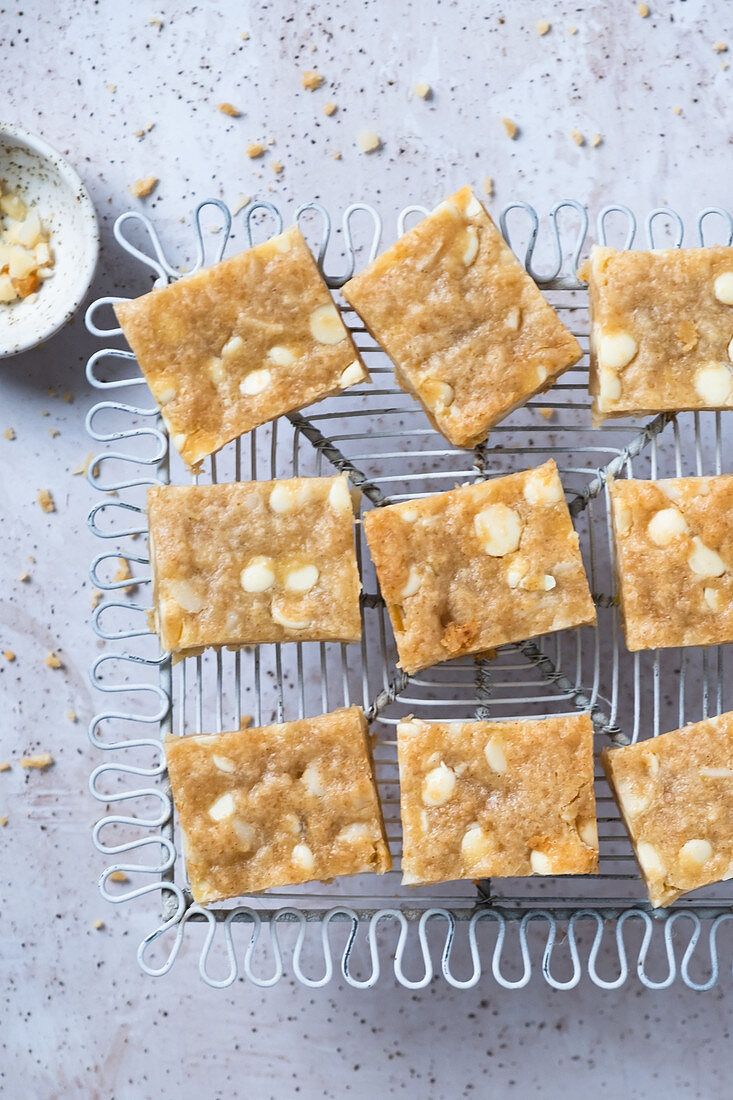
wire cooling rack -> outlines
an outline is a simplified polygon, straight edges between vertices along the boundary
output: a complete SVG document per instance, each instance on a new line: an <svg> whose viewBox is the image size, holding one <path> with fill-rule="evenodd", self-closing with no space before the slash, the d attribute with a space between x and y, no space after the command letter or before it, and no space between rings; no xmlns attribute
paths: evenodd
<svg viewBox="0 0 733 1100"><path fill-rule="evenodd" d="M606 492L606 475L657 477L722 472L728 420L717 413L660 415L645 425L619 420L590 431L586 360L492 431L489 440L472 451L453 450L431 428L419 407L396 386L390 364L353 313L340 307L373 376L373 385L349 391L252 432L209 459L199 483L346 472L363 493L364 507L376 507L539 464L551 455L559 465L598 611L598 624L502 648L494 660L457 660L408 677L397 669L394 641L359 524L358 554L364 583L362 647L312 643L203 654L172 667L148 629L145 612L151 601L144 492L152 484L191 479L169 445L154 405L133 400L144 381L117 328L101 328L97 317L119 299L106 296L89 307L86 327L106 343L87 363L87 380L104 395L87 416L89 434L106 448L89 464L89 482L103 495L88 517L91 530L109 546L91 564L91 581L106 597L94 612L93 627L105 644L91 671L92 683L110 702L90 723L91 744L106 758L90 775L91 792L108 810L92 832L97 850L113 860L99 879L102 895L113 904L157 896L159 913L137 953L146 974L164 976L194 940L201 976L210 986L226 987L240 977L262 987L277 983L287 968L307 987L325 986L337 970L352 987L371 987L387 965L402 986L421 989L438 973L455 988L468 988L490 973L503 988L523 987L537 971L554 989L572 989L586 972L599 988L619 988L633 967L644 986L664 989L678 978L693 989L710 989L720 978L719 952L732 961L733 882L708 888L652 914L605 780L597 770L600 875L461 882L426 888L401 888L395 724L408 713L436 719L505 718L591 711L598 744L635 741L731 708L730 655L726 647L627 654L619 629ZM245 714L256 724L293 719L354 703L363 704L377 733L376 770L396 870L388 874L272 891L234 907L192 904L177 836L161 745L162 736L238 728ZM575 273L589 235L589 215L580 203L565 199L542 220L527 203L513 202L500 215L501 230L584 348L588 347L587 295ZM385 244L378 211L363 202L348 207L337 227L318 203L306 203L295 215L315 250L330 287L336 289ZM622 247L725 243L733 240L733 218L718 207L701 211L688 241L679 215L666 207L649 213L642 236L628 207L608 206L598 213L595 239ZM282 229L282 216L271 203L252 202L236 225L224 203L209 199L194 211L195 269ZM163 285L185 273L170 264L152 222L140 213L126 213L114 224L115 241ZM426 211L411 205L398 218L398 235ZM120 556L133 565L134 578L114 579Z"/></svg>

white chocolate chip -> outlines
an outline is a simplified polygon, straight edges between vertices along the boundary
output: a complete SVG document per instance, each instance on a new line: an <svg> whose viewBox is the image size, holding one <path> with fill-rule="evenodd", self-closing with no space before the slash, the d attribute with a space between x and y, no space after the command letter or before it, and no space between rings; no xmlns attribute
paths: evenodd
<svg viewBox="0 0 733 1100"><path fill-rule="evenodd" d="M264 556L259 556L252 559L242 571L240 577L241 588L245 591L251 593L256 593L265 591L273 585L275 580L275 575L272 565L271 559Z"/></svg>
<svg viewBox="0 0 733 1100"><path fill-rule="evenodd" d="M704 601L708 608L714 612L720 611L722 606L721 594L720 590L710 587L706 587L703 592Z"/></svg>
<svg viewBox="0 0 733 1100"><path fill-rule="evenodd" d="M353 512L353 504L346 476L341 476L335 480L329 491L328 500L330 507L339 512Z"/></svg>
<svg viewBox="0 0 733 1100"><path fill-rule="evenodd" d="M164 406L168 404L176 398L177 392L175 388L171 387L166 387L158 392L155 396L159 405Z"/></svg>
<svg viewBox="0 0 733 1100"><path fill-rule="evenodd" d="M295 357L291 350L284 346L280 345L275 345L268 350L267 357L274 365L282 367L288 367L294 363Z"/></svg>
<svg viewBox="0 0 733 1100"><path fill-rule="evenodd" d="M255 396L261 393L270 385L272 377L270 370L266 368L260 368L252 371L241 381L239 388L243 396Z"/></svg>
<svg viewBox="0 0 733 1100"><path fill-rule="evenodd" d="M725 767L700 767L700 773L701 777L708 778L729 778L733 777L733 770Z"/></svg>
<svg viewBox="0 0 733 1100"><path fill-rule="evenodd" d="M652 752L646 752L642 754L642 759L651 777L656 777L660 770L659 759L656 753Z"/></svg>
<svg viewBox="0 0 733 1100"><path fill-rule="evenodd" d="M285 580L285 588L293 592L304 593L310 591L318 581L319 571L315 565L306 565L305 566L292 569L286 573Z"/></svg>
<svg viewBox="0 0 733 1100"><path fill-rule="evenodd" d="M714 407L723 405L729 396L733 387L733 374L728 364L711 362L697 370L694 381L695 390L701 399L707 406Z"/></svg>
<svg viewBox="0 0 733 1100"><path fill-rule="evenodd" d="M212 357L208 360L207 367L208 372L211 379L215 385L221 384L226 379L226 372L224 364L221 358Z"/></svg>
<svg viewBox="0 0 733 1100"><path fill-rule="evenodd" d="M233 335L230 339L224 346L221 351L221 356L224 358L230 357L238 354L244 347L244 341L240 335Z"/></svg>
<svg viewBox="0 0 733 1100"><path fill-rule="evenodd" d="M310 331L317 342L328 345L332 345L342 342L347 336L347 331L334 304L329 304L315 308L310 317Z"/></svg>
<svg viewBox="0 0 733 1100"><path fill-rule="evenodd" d="M492 846L491 838L479 824L475 823L468 827L461 840L461 855L468 869L481 863L490 854Z"/></svg>
<svg viewBox="0 0 733 1100"><path fill-rule="evenodd" d="M344 369L339 378L339 387L346 388L364 380L364 371L359 362L355 360Z"/></svg>
<svg viewBox="0 0 733 1100"><path fill-rule="evenodd" d="M680 850L679 857L681 861L700 865L712 857L713 853L713 847L707 839L694 838L687 841Z"/></svg>
<svg viewBox="0 0 733 1100"><path fill-rule="evenodd" d="M727 352L728 350L728 356L729 360L733 361L733 338L729 341Z"/></svg>
<svg viewBox="0 0 733 1100"><path fill-rule="evenodd" d="M630 531L632 524L632 513L630 508L625 503L617 502L613 510L615 525L617 533L621 536L625 536Z"/></svg>
<svg viewBox="0 0 733 1100"><path fill-rule="evenodd" d="M314 869L315 863L314 857L310 848L305 843L299 843L294 846L292 853L292 860L300 869L306 873L312 873Z"/></svg>
<svg viewBox="0 0 733 1100"><path fill-rule="evenodd" d="M518 513L504 504L499 503L490 505L474 517L474 529L483 546L486 553L492 556L499 557L515 551L519 546L522 528L522 523Z"/></svg>
<svg viewBox="0 0 733 1100"><path fill-rule="evenodd" d="M397 723L397 735L408 736L418 733L422 730L427 728L427 724L418 719L412 718ZM434 753L435 761L439 760L439 755ZM431 760L425 762L430 766Z"/></svg>
<svg viewBox="0 0 733 1100"><path fill-rule="evenodd" d="M681 512L676 508L659 509L652 517L648 525L648 534L652 542L659 547L667 547L676 537L686 534L688 530L688 526Z"/></svg>
<svg viewBox="0 0 733 1100"><path fill-rule="evenodd" d="M278 251L282 253L288 253L291 249L291 242L287 233L287 232L271 238L270 244Z"/></svg>
<svg viewBox="0 0 733 1100"><path fill-rule="evenodd" d="M482 209L480 201L472 193L465 208L464 213L466 217L472 218L480 214Z"/></svg>
<svg viewBox="0 0 733 1100"><path fill-rule="evenodd" d="M428 379L420 386L420 393L427 405L431 408L439 406L446 407L450 406L454 399L454 390L449 384L437 379Z"/></svg>
<svg viewBox="0 0 733 1100"><path fill-rule="evenodd" d="M540 384L544 383L547 378L549 373L547 367L541 364L536 367L537 383Z"/></svg>
<svg viewBox="0 0 733 1100"><path fill-rule="evenodd" d="M726 569L726 565L718 553L705 545L699 537L695 536L692 540L693 549L688 559L689 568L697 575L704 577L716 577L722 575Z"/></svg>
<svg viewBox="0 0 733 1100"><path fill-rule="evenodd" d="M405 507L400 510L399 514L402 520L407 523L414 523L418 518L418 514L417 510L411 507Z"/></svg>
<svg viewBox="0 0 733 1100"><path fill-rule="evenodd" d="M442 762L425 776L422 788L422 799L425 804L433 806L443 805L453 795L456 785L456 777L454 771Z"/></svg>
<svg viewBox="0 0 733 1100"><path fill-rule="evenodd" d="M499 735L494 735L487 743L484 750L484 754L489 767L495 772L501 774L506 772L507 768L507 763L504 751L503 742Z"/></svg>
<svg viewBox="0 0 733 1100"><path fill-rule="evenodd" d="M577 824L577 830L580 838L583 843L590 848L597 849L598 845L598 833L596 820L590 819Z"/></svg>
<svg viewBox="0 0 733 1100"><path fill-rule="evenodd" d="M520 327L521 319L522 315L520 307L512 307L505 316L505 325L511 330L518 331Z"/></svg>
<svg viewBox="0 0 733 1100"><path fill-rule="evenodd" d="M549 857L544 853L538 850L530 850L530 864L532 873L539 875L547 875L552 874L552 866Z"/></svg>
<svg viewBox="0 0 733 1100"><path fill-rule="evenodd" d="M240 848L245 851L250 851L257 846L257 834L255 829L250 823L246 822L241 819L235 818L231 824L232 828L240 843Z"/></svg>
<svg viewBox="0 0 733 1100"><path fill-rule="evenodd" d="M664 872L664 867L656 850L651 843L644 841L640 841L637 845L637 857L643 872L647 875L662 875Z"/></svg>
<svg viewBox="0 0 733 1100"><path fill-rule="evenodd" d="M599 398L601 406L604 408L620 399L622 390L621 382L617 374L612 370L606 367L602 367L599 371Z"/></svg>
<svg viewBox="0 0 733 1100"><path fill-rule="evenodd" d="M446 199L437 205L433 210L433 214L448 213L455 219L460 219L462 214L458 207L451 201Z"/></svg>
<svg viewBox="0 0 733 1100"><path fill-rule="evenodd" d="M349 844L355 844L362 840L371 841L374 839L372 831L367 824L356 822L342 828L336 836L336 841L343 841Z"/></svg>
<svg viewBox="0 0 733 1100"><path fill-rule="evenodd" d="M275 485L270 494L269 503L271 510L277 514L283 514L294 510L297 506L297 497L292 485L281 483Z"/></svg>
<svg viewBox="0 0 733 1100"><path fill-rule="evenodd" d="M415 565L411 564L409 568L408 578L401 592L401 598L406 598L416 594L420 587L421 583L421 576Z"/></svg>
<svg viewBox="0 0 733 1100"><path fill-rule="evenodd" d="M185 433L175 433L171 435L171 441L176 449L180 452L182 452L186 445L187 441L187 437Z"/></svg>
<svg viewBox="0 0 733 1100"><path fill-rule="evenodd" d="M281 822L281 827L293 836L300 836L300 820L296 814L291 812L283 815Z"/></svg>
<svg viewBox="0 0 733 1100"><path fill-rule="evenodd" d="M564 498L564 492L558 476L552 470L546 471L541 469L532 471L527 475L524 486L523 493L525 500L532 505L560 503Z"/></svg>
<svg viewBox="0 0 733 1100"><path fill-rule="evenodd" d="M507 584L512 589L516 589L529 570L529 563L523 558L518 556L513 558L508 567L506 576Z"/></svg>
<svg viewBox="0 0 733 1100"><path fill-rule="evenodd" d="M185 611L194 614L200 612L204 606L204 601L194 589L192 585L186 580L175 580L169 582L167 587L169 594L176 603Z"/></svg>
<svg viewBox="0 0 733 1100"><path fill-rule="evenodd" d="M616 783L616 792L619 802L624 813L628 818L633 818L642 813L648 808L651 800L651 795L647 793L636 793L629 780L618 780Z"/></svg>
<svg viewBox="0 0 733 1100"><path fill-rule="evenodd" d="M235 771L235 764L229 758L216 754L212 754L212 761L217 769L225 773L230 774Z"/></svg>
<svg viewBox="0 0 733 1100"><path fill-rule="evenodd" d="M614 333L601 331L598 343L598 359L601 365L613 370L617 370L627 365L637 353L638 347L634 338L628 333L621 331Z"/></svg>
<svg viewBox="0 0 733 1100"><path fill-rule="evenodd" d="M733 271L729 271L721 274L715 279L714 286L714 294L717 300L728 305L733 305Z"/></svg>
<svg viewBox="0 0 733 1100"><path fill-rule="evenodd" d="M288 618L278 607L274 602L271 607L271 616L274 622L286 629L293 630L302 630L308 627L309 623L308 620L296 620L292 618Z"/></svg>
<svg viewBox="0 0 733 1100"><path fill-rule="evenodd" d="M235 810L235 805L233 795L229 791L218 798L210 807L208 811L210 817L215 821L225 820L233 815Z"/></svg>
<svg viewBox="0 0 733 1100"><path fill-rule="evenodd" d="M466 231L466 242L462 256L462 262L467 267L471 266L477 257L479 248L479 241L478 232L474 227L469 227Z"/></svg>
<svg viewBox="0 0 733 1100"><path fill-rule="evenodd" d="M527 591L549 591L555 588L557 583L555 577L550 574L530 574L524 576L519 582L518 587Z"/></svg>
<svg viewBox="0 0 733 1100"><path fill-rule="evenodd" d="M307 766L302 774L301 779L309 793L318 797L322 797L326 792L318 766L316 762L312 761Z"/></svg>

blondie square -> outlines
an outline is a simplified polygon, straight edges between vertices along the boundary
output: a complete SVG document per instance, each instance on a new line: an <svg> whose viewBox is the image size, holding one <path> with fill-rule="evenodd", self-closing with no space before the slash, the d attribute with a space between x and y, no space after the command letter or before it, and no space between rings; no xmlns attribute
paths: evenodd
<svg viewBox="0 0 733 1100"><path fill-rule="evenodd" d="M188 874L195 901L202 904L282 886L367 872L384 873L392 866L373 774L368 727L361 707L351 707L313 718L213 735L166 737L165 750L174 800L183 836Z"/></svg>
<svg viewBox="0 0 733 1100"><path fill-rule="evenodd" d="M664 647L719 644L733 641L733 474L652 481L609 479L609 483L621 618L629 651Z"/></svg>
<svg viewBox="0 0 733 1100"><path fill-rule="evenodd" d="M608 418L668 411L733 408L733 248L727 247L634 251L595 246L581 275L589 281L591 328L590 351L590 388L594 426Z"/></svg>
<svg viewBox="0 0 733 1100"><path fill-rule="evenodd" d="M580 345L560 320L512 252L470 187L465 187L445 201L343 287L343 295L392 359L398 384L421 403L434 427L456 446L470 447L487 437L490 428L537 392L548 388L556 378L582 356Z"/></svg>
<svg viewBox="0 0 733 1100"><path fill-rule="evenodd" d="M607 749L602 753L602 763L632 842L652 906L670 905L682 894L702 886L733 877L733 713L729 712L627 747Z"/></svg>
<svg viewBox="0 0 733 1100"><path fill-rule="evenodd" d="M597 873L598 847L593 779L592 722L587 714L519 721L444 723L409 720L397 725L403 835L403 883L424 884L468 878Z"/></svg>
<svg viewBox="0 0 733 1100"><path fill-rule="evenodd" d="M556 465L551 459L540 467L367 512L362 521L394 632L401 666L408 674L451 658L562 629L595 622L595 610Z"/></svg>
<svg viewBox="0 0 733 1100"><path fill-rule="evenodd" d="M345 474L329 478L297 478L286 480L192 486L153 487L148 494L149 540L153 582L154 620L162 648L181 657L209 646L239 646L286 641L358 641L361 635L359 604L360 583L354 547L354 505Z"/></svg>
<svg viewBox="0 0 733 1100"><path fill-rule="evenodd" d="M295 225L277 237L172 284L115 307L116 315L161 411L174 446L190 467L256 426L369 379L366 370L299 229Z"/></svg>

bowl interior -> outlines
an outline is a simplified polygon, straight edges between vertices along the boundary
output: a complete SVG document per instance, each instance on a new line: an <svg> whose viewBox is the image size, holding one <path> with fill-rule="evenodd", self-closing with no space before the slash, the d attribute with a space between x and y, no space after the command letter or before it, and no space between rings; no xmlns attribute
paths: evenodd
<svg viewBox="0 0 733 1100"><path fill-rule="evenodd" d="M0 129L0 181L3 189L18 193L26 204L35 208L50 236L50 245L55 257L54 275L43 283L35 294L11 304L0 304L0 358L35 346L58 330L73 314L83 300L94 273L98 249L98 230L93 207L84 187L75 172L52 150L45 151L34 148L31 140Z"/></svg>

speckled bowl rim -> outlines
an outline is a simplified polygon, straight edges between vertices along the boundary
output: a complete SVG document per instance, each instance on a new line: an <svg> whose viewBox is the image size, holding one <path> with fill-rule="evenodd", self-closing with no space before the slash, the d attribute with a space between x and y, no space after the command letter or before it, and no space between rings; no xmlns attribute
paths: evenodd
<svg viewBox="0 0 733 1100"><path fill-rule="evenodd" d="M79 290L72 301L67 304L60 318L51 322L30 340L6 347L0 346L0 359L8 358L37 347L54 335L70 321L85 299L95 274L99 258L100 236L97 216L93 203L82 179L68 161L53 147L42 138L13 124L0 121L0 146L6 141L25 144L28 148L42 157L78 196L80 212L87 236L86 270L82 272L82 279Z"/></svg>

